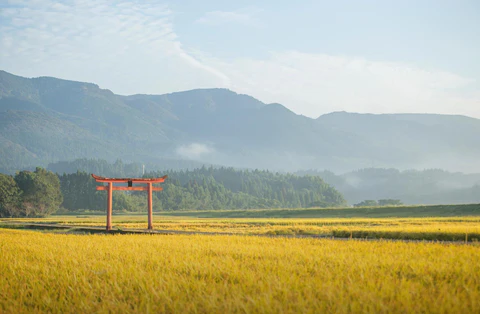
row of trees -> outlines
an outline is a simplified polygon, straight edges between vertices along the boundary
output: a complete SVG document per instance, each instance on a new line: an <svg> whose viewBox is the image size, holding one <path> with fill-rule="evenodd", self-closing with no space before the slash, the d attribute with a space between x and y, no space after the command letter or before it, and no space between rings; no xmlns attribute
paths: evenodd
<svg viewBox="0 0 480 314"><path fill-rule="evenodd" d="M60 182L57 175L42 168L36 168L34 172L28 171L20 171L14 176L0 174L0 217L19 217L42 216L46 216L56 211L59 207L63 200L62 194L60 188Z"/></svg>
<svg viewBox="0 0 480 314"><path fill-rule="evenodd" d="M402 200L394 199L382 199L378 200L365 200L359 203L353 205L356 207L367 207L386 206L399 206L404 204L400 201Z"/></svg>
<svg viewBox="0 0 480 314"><path fill-rule="evenodd" d="M189 160L180 160L163 158L159 159L155 162L139 163L125 163L119 159L112 163L101 159L91 159L84 158L71 161L62 161L51 163L47 166L47 170L60 174L65 173L74 173L77 171L83 171L89 173L101 174L107 177L137 177L142 175L144 169L148 171L153 169L160 170L175 169L173 170L188 169L193 169L202 167L202 163Z"/></svg>
<svg viewBox="0 0 480 314"><path fill-rule="evenodd" d="M162 186L165 190L154 194L154 210L187 210L275 208L314 207L333 207L346 205L346 201L340 193L323 181L320 177L273 173L268 171L246 171L224 168L203 167L190 171L169 171L158 173L148 173L146 177L158 177L166 174L170 177ZM59 175L41 168L32 171L22 171L13 176L0 174L0 216L7 217L47 216L60 207L70 211L83 210L105 210L106 192L96 190L97 182L86 172L78 171L74 173ZM126 192L114 191L113 202L114 210L131 211L143 211L147 208L145 192Z"/></svg>
<svg viewBox="0 0 480 314"><path fill-rule="evenodd" d="M166 174L170 177L162 186L164 190L158 193L154 193L154 210L178 210L191 209L195 210L220 209L284 208L307 207L326 207L345 206L346 202L341 194L318 177L308 176L299 177L294 175L273 173L268 171L244 171L231 168L223 168L203 167L195 170L157 172L147 173L147 177L158 177ZM60 176L61 187L64 198L63 207L70 210L87 209L101 209L105 207L105 192L95 192L96 183L86 172L79 172L72 174L64 174ZM146 196L141 192L119 193L114 192L113 205L115 210L142 211L146 209Z"/></svg>

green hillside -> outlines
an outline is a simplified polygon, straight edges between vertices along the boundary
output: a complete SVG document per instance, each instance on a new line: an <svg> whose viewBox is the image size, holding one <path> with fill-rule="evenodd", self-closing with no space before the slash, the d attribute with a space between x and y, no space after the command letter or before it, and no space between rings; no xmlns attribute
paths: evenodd
<svg viewBox="0 0 480 314"><path fill-rule="evenodd" d="M76 82L46 77L28 79L0 71L0 150L5 156L0 166L6 171L13 171L19 168L78 158L100 158L113 161L118 158L131 162L145 163L168 159L179 159L244 168L265 168L280 171L295 171L303 169L326 169L337 172L343 172L370 167L407 169L438 168L459 171L480 171L480 147L477 142L480 131L480 120L461 116L402 114L379 115L346 113L342 112L327 114L315 119L297 115L280 104L265 104L248 95L241 95L225 89L204 89L160 95L142 95L120 96L91 83Z"/></svg>

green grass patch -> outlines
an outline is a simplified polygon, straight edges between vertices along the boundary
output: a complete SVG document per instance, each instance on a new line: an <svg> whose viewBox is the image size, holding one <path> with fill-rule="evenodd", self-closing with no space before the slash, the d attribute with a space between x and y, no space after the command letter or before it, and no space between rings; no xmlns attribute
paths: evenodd
<svg viewBox="0 0 480 314"><path fill-rule="evenodd" d="M188 217L195 218L383 218L394 217L398 218L417 217L439 217L480 216L480 204L464 204L460 205L427 205L405 206L383 207L340 208L333 208L293 209L278 209L256 210L226 210L194 211L176 211L162 212L157 214L164 216Z"/></svg>

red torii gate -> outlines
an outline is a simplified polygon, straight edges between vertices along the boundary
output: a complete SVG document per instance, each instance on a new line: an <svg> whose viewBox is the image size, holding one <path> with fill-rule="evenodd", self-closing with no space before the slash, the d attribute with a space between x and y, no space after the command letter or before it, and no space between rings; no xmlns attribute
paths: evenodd
<svg viewBox="0 0 480 314"><path fill-rule="evenodd" d="M161 191L164 189L161 187L154 187L153 184L156 183L163 183L168 176L166 175L162 177L158 178L107 178L98 176L94 174L90 174L97 182L108 183L108 186L97 186L95 190L102 191L108 191L107 204L107 215L106 230L109 231L112 229L111 221L112 223L112 200L113 190L128 191L148 191L148 229L151 230L153 229L152 221L153 219L152 208L152 191ZM128 183L128 186L113 186L114 181L116 183ZM148 186L133 186L133 183L146 183Z"/></svg>

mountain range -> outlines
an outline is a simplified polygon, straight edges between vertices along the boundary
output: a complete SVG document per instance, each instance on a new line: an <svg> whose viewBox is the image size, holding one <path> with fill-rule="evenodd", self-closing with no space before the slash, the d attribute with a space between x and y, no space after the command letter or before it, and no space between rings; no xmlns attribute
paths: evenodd
<svg viewBox="0 0 480 314"><path fill-rule="evenodd" d="M294 171L304 169L326 169L336 172L343 172L370 167L382 167L402 169L442 168L453 171L480 172L480 120L466 116L427 114L365 114L338 112L323 115L315 119L296 114L280 104L266 104L248 95L242 95L226 89L202 89L159 95L141 95L121 96L91 83L78 82L48 77L26 78L0 71L0 170L6 171L78 158L97 158L159 164L166 160L184 160L246 168L265 168L278 171Z"/></svg>

